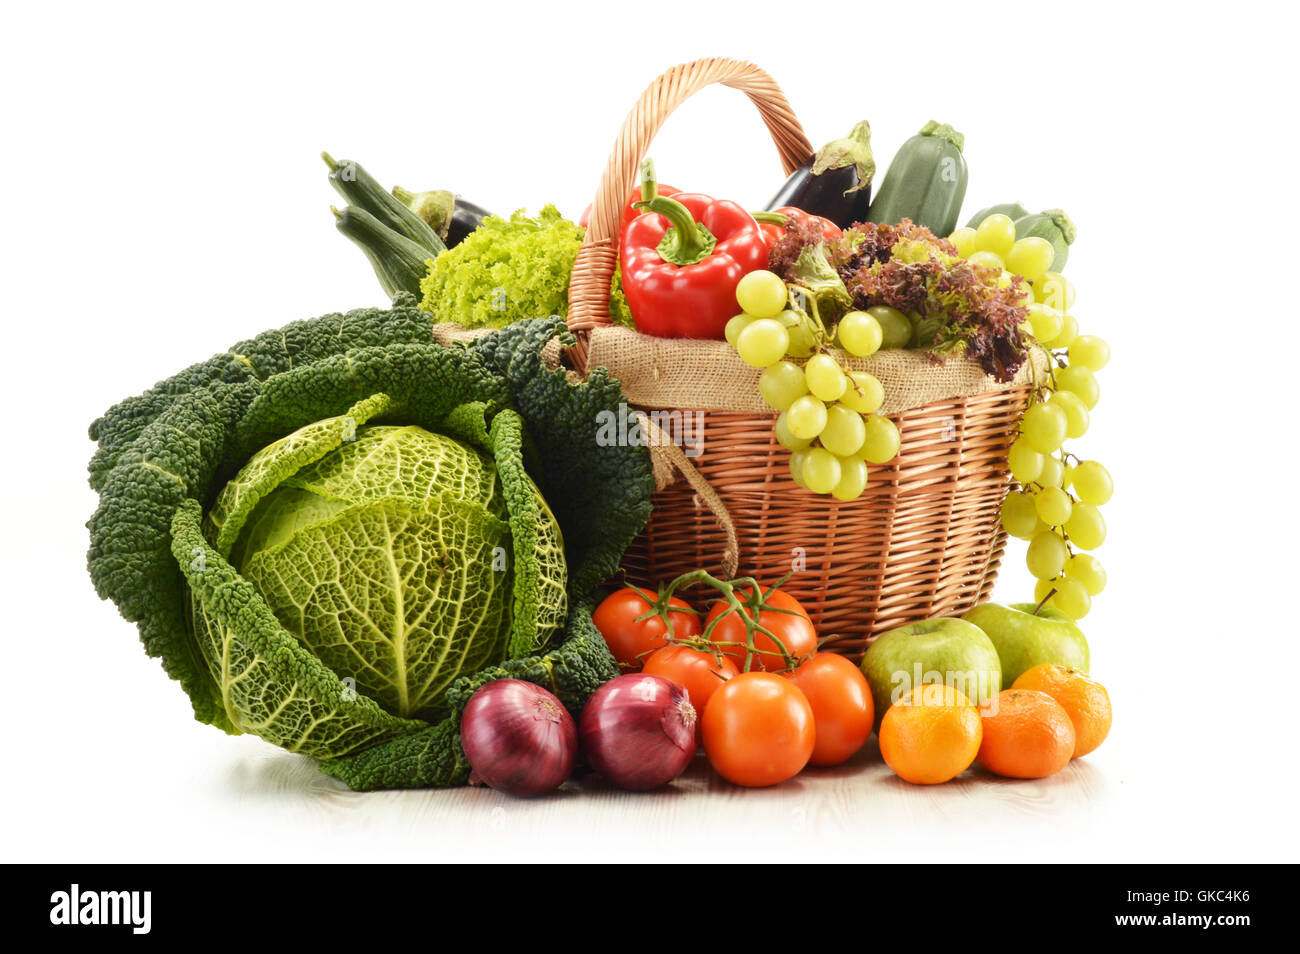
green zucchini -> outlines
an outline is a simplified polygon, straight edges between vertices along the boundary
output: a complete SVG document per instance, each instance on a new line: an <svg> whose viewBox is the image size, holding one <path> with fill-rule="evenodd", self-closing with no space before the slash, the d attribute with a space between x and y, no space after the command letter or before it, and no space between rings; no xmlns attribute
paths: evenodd
<svg viewBox="0 0 1300 954"><path fill-rule="evenodd" d="M925 226L940 237L947 237L955 227L967 187L968 171L962 152L965 137L950 126L930 121L914 136L905 142L893 159L868 212L868 220L879 224L895 224L906 218Z"/></svg>
<svg viewBox="0 0 1300 954"><path fill-rule="evenodd" d="M1015 219L1016 233L1017 239L1033 236L1042 237L1052 244L1055 254L1050 271L1061 272L1067 260L1069 245L1074 242L1076 235L1076 228L1067 215L1061 209L1051 209L1032 215L1028 214Z"/></svg>
<svg viewBox="0 0 1300 954"><path fill-rule="evenodd" d="M350 160L335 161L331 155L324 152L320 155L330 169L329 182L347 202L371 215L381 224L423 247L432 257L446 250L446 245L429 224L381 186L360 164Z"/></svg>
<svg viewBox="0 0 1300 954"><path fill-rule="evenodd" d="M985 208L975 214L968 222L966 227L974 229L988 216L999 213L1006 215L1014 221L1030 215L1029 211L1018 203L1006 203Z"/></svg>
<svg viewBox="0 0 1300 954"><path fill-rule="evenodd" d="M369 260L385 292L392 298L402 291L421 297L420 283L428 272L427 262L433 257L428 250L405 236L389 228L368 212L355 206L347 206L343 211L330 207L336 218L336 226L340 232L360 247Z"/></svg>

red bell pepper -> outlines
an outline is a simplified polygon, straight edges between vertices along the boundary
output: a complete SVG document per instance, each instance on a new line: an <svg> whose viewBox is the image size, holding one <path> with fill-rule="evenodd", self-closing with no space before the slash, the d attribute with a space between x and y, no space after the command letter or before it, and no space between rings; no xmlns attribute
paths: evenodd
<svg viewBox="0 0 1300 954"><path fill-rule="evenodd" d="M619 250L624 290L635 325L643 333L663 337L724 339L725 324L740 311L735 298L736 285L746 273L767 267L769 248L758 224L750 213L736 203L696 193L678 193L671 197L652 193L652 197L636 204L651 214L640 215L627 226Z"/></svg>
<svg viewBox="0 0 1300 954"><path fill-rule="evenodd" d="M842 230L828 219L821 216L813 215L795 207L785 206L770 212L753 213L760 225L771 249L786 234L787 224L803 227L812 227L818 230L826 241L832 241L842 236Z"/></svg>

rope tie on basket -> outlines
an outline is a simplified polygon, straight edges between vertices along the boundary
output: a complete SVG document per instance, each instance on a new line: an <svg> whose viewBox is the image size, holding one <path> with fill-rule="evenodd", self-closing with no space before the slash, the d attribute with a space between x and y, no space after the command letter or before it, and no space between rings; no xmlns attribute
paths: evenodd
<svg viewBox="0 0 1300 954"><path fill-rule="evenodd" d="M679 473L714 516L726 536L726 544L721 560L721 567L728 578L735 576L738 567L739 553L738 538L734 523L722 499L700 472L691 464L682 448L647 415L643 411L635 410L636 417L647 439L657 491L673 484Z"/></svg>

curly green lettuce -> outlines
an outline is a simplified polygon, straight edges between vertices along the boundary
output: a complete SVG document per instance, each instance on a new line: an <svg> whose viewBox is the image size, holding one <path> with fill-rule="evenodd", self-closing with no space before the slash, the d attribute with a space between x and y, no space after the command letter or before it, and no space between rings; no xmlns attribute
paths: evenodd
<svg viewBox="0 0 1300 954"><path fill-rule="evenodd" d="M585 234L584 228L564 218L554 205L546 205L535 219L519 210L508 219L490 215L458 245L436 257L420 286L423 297L421 306L441 322L455 322L468 327L500 328L517 320L543 315L567 315L570 275ZM630 314L617 275L611 292L610 313L615 322L631 326Z"/></svg>
<svg viewBox="0 0 1300 954"><path fill-rule="evenodd" d="M469 774L457 736L460 712L474 688L491 679L514 674L554 689L576 715L590 693L618 670L590 620L598 583L615 574L623 550L648 519L653 478L646 449L597 444L598 414L625 413L620 387L599 369L581 384L544 365L541 348L554 337L570 340L559 318L520 322L468 345L444 348L430 342L431 318L403 294L390 310L367 309L295 323L245 342L113 407L90 427L99 445L89 471L101 503L90 521L89 571L98 592L138 626L146 650L189 695L197 719L232 732L253 731L276 744L318 758L323 770L355 788L442 786L463 783ZM498 453L520 461L538 487L563 532L569 609L559 639L540 652L515 639L507 660L456 680L444 694L449 715L436 724L396 715L347 684L287 631L249 580L244 579L204 531L205 513L224 486L258 450L311 424L366 407L381 394L384 420L463 433L471 409ZM224 678L211 647L221 646L236 678ZM202 606L207 632L197 635L190 600Z"/></svg>

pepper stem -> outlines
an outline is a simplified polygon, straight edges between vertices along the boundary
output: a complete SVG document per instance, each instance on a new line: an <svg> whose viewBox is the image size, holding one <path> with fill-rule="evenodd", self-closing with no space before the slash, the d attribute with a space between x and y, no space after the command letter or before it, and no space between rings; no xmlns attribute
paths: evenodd
<svg viewBox="0 0 1300 954"><path fill-rule="evenodd" d="M660 214L669 220L670 226L656 249L663 261L679 266L693 265L707 258L715 249L717 242L716 237L701 223L696 222L688 209L675 199L658 194L653 162L647 158L641 165L643 200L634 204L634 208Z"/></svg>
<svg viewBox="0 0 1300 954"><path fill-rule="evenodd" d="M648 202L657 195L658 182L654 164L652 159L646 158L642 163L640 168L641 174L642 200Z"/></svg>

